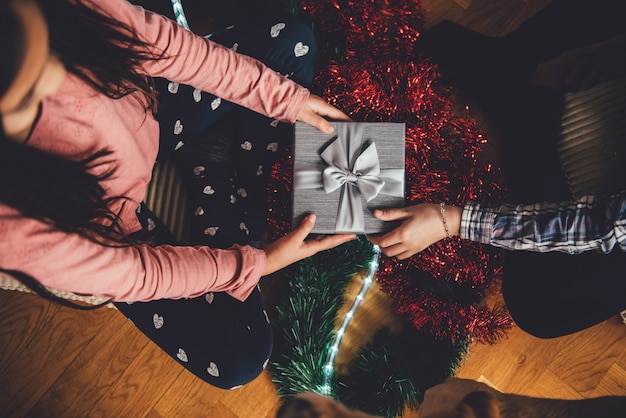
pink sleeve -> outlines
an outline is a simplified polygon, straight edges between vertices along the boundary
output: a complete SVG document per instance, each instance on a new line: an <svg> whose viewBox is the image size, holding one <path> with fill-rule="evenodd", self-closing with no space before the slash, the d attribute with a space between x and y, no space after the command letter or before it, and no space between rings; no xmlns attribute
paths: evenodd
<svg viewBox="0 0 626 418"><path fill-rule="evenodd" d="M265 252L248 246L235 246L227 250L211 249L207 247L169 246L105 247L74 234L68 234L52 230L38 221L18 217L10 220L6 218L0 222L0 264L6 269L21 271L34 277L46 286L76 293L109 297L116 301L143 301L165 298L175 299L199 296L208 291L223 291L240 300L244 300L258 283L266 262Z"/></svg>
<svg viewBox="0 0 626 418"><path fill-rule="evenodd" d="M157 51L164 51L165 58L157 61L147 61L144 66L146 73L154 77L161 77L197 88L279 120L293 123L309 95L308 90L265 66L259 61L233 51L207 39L196 35L167 18L134 5L125 0L91 0L112 16L134 28L148 43L154 45Z"/></svg>

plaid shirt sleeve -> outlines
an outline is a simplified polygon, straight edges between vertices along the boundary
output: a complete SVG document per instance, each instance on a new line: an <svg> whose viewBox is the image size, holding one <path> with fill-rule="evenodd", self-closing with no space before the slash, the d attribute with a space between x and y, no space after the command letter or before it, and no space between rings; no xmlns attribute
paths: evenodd
<svg viewBox="0 0 626 418"><path fill-rule="evenodd" d="M503 205L497 208L482 205L472 201L465 205L461 221L460 236L463 238L512 250L525 250L541 252L558 251L574 254L586 251L609 252L617 245L622 251L626 251L626 191L616 195L605 197L593 195L584 196L576 200L557 203L541 203L526 205Z"/></svg>

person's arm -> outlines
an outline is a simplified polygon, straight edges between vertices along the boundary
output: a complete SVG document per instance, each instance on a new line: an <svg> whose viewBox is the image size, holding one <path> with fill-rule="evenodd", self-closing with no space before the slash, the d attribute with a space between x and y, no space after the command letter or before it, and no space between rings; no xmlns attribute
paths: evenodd
<svg viewBox="0 0 626 418"><path fill-rule="evenodd" d="M526 250L539 252L560 251L574 254L586 251L610 252L617 245L626 252L626 192L611 197L585 196L577 200L557 203L539 203L528 205L502 205L496 207L469 201L463 208L447 205L442 209L438 204L419 204L403 208L378 210L374 211L375 217L387 221L402 221L401 225L392 231L380 236L369 236L370 241L379 246L385 255L405 259L422 251L434 243L449 236L458 236L462 238L511 250Z"/></svg>
<svg viewBox="0 0 626 418"><path fill-rule="evenodd" d="M350 120L345 114L317 96L311 95L309 90L269 68L256 59L235 52L206 38L194 34L168 18L131 4L125 0L91 0L106 13L135 29L138 34L148 43L154 46L155 54L163 53L163 59L143 62L143 71L153 77L161 77L184 84L190 85L270 117L290 123L300 120L310 124L324 132L332 132L332 125L321 116L326 116L338 120Z"/></svg>
<svg viewBox="0 0 626 418"><path fill-rule="evenodd" d="M612 197L584 196L576 200L556 203L540 203L525 205L505 205L495 208L471 202L465 205L460 226L460 237L511 250L526 250L539 252L560 251L574 254L586 251L611 252L616 245L626 251L626 192Z"/></svg>
<svg viewBox="0 0 626 418"><path fill-rule="evenodd" d="M165 298L174 299L196 297L210 291L226 292L240 300L245 300L263 275L270 274L292 263L355 238L354 234L330 236L315 240L305 241L314 224L314 218L309 217L295 230L273 243L265 250L236 245L229 249L212 249L205 246L176 246L164 245L156 246L144 245L121 247L108 247L97 244L79 235L58 231L38 221L20 216L17 212L0 204L0 264L4 269L21 271L37 279L45 286L78 294L97 295L117 301L145 301Z"/></svg>

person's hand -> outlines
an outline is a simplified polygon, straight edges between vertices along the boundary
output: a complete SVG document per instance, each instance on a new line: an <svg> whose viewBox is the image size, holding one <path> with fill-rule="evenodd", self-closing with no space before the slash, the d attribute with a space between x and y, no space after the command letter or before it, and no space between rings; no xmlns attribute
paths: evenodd
<svg viewBox="0 0 626 418"><path fill-rule="evenodd" d="M263 276L273 273L291 264L313 255L321 251L333 248L356 238L356 234L342 234L322 236L318 236L309 240L305 240L311 231L315 223L315 214L309 214L295 230L275 241L267 245L263 248L267 256L267 260Z"/></svg>
<svg viewBox="0 0 626 418"><path fill-rule="evenodd" d="M395 229L381 236L369 236L368 239L374 244L379 246L384 254L390 257L396 257L401 260L406 259L423 250L437 241L447 237L447 233L443 224L439 204L419 204L403 208L387 209L374 211L374 216L381 220L388 221L401 220L402 224ZM452 235L459 235L462 208L451 206L445 206L445 213L448 229Z"/></svg>
<svg viewBox="0 0 626 418"><path fill-rule="evenodd" d="M619 77L623 77L626 73L626 54L623 52L626 47L626 34L622 34L618 36L582 49L582 53L575 56L575 60L567 69L564 75L563 88L567 91L575 92L588 89L599 83Z"/></svg>
<svg viewBox="0 0 626 418"><path fill-rule="evenodd" d="M574 93L588 89L599 83L626 76L626 55L622 52L626 46L626 34L622 34L613 38L588 46L565 52L559 56L543 63L538 66L537 71L531 80L531 83L548 86L564 93L570 92Z"/></svg>
<svg viewBox="0 0 626 418"><path fill-rule="evenodd" d="M333 125L322 116L325 116L333 120L344 121L351 121L351 119L343 112L330 104L321 97L311 94L305 103L298 116L297 115L297 120L307 123L324 133L332 133L334 129Z"/></svg>

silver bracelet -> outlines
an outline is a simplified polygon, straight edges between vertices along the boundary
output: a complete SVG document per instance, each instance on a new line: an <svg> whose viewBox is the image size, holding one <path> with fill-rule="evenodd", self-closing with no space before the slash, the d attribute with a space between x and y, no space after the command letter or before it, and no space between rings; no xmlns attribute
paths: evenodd
<svg viewBox="0 0 626 418"><path fill-rule="evenodd" d="M440 212L443 225L448 238L452 238L453 236L450 232L448 227L447 220L445 214L445 203L441 201L440 206Z"/></svg>

